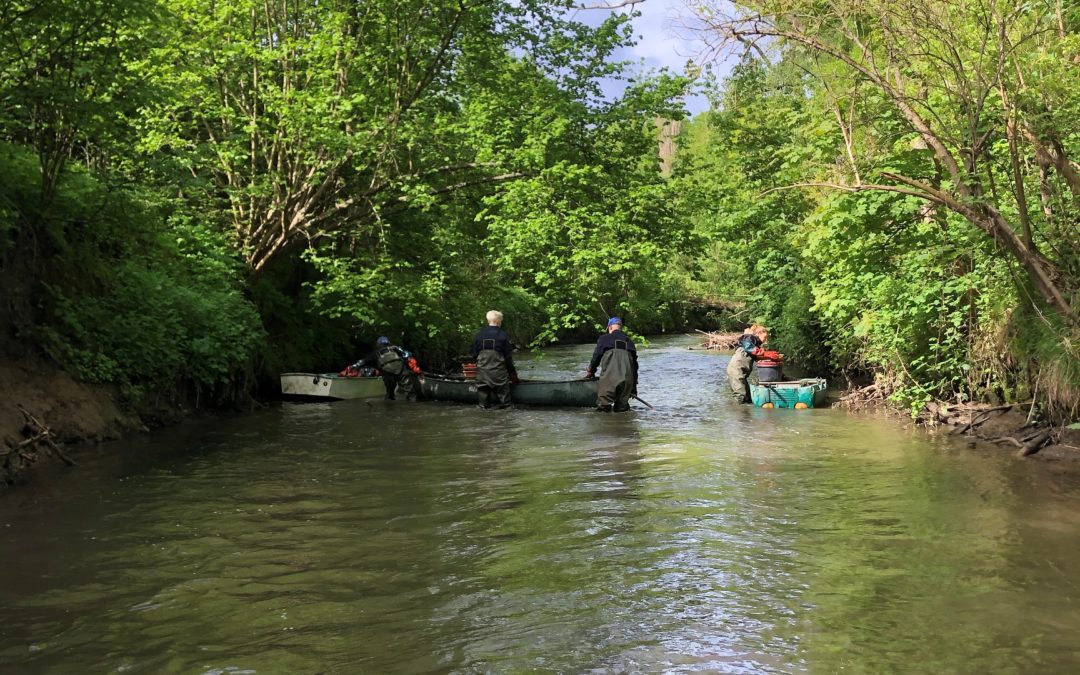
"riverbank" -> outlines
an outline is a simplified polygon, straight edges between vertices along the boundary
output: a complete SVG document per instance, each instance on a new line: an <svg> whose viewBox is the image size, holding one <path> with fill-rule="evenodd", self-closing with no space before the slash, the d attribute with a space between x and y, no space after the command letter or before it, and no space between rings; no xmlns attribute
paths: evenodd
<svg viewBox="0 0 1080 675"><path fill-rule="evenodd" d="M119 394L113 387L78 382L62 369L35 359L29 358L15 361L0 360L0 486L14 482L22 471L63 451L64 446L101 442L118 439L128 432L148 429L142 417L136 413L125 411L119 403ZM163 422L182 418L182 411L176 411L174 416L161 418Z"/></svg>
<svg viewBox="0 0 1080 675"><path fill-rule="evenodd" d="M193 410L180 406L159 406L141 411L127 410L119 402L121 397L115 387L78 382L62 369L34 358L0 362L0 486L16 482L23 471L42 461L77 461L77 451L70 457L65 457L66 448L115 440L133 432L176 423L190 415ZM935 432L946 433L973 446L978 443L991 445L1030 461L1053 462L1080 470L1080 430L1028 423L1027 409L1020 406L951 406L935 402L914 422ZM887 397L869 387L842 394L837 404L850 410L889 409Z"/></svg>
<svg viewBox="0 0 1080 675"><path fill-rule="evenodd" d="M1080 429L1071 429L1046 423L1031 414L1031 401L1024 404L959 404L935 401L926 406L912 423L934 430L941 430L973 444L980 442L994 444L1013 451L1018 458L1074 464L1080 471ZM891 403L889 395L892 391L882 382L877 381L865 386L854 386L840 394L833 406L855 411L879 410L907 418L909 414ZM712 351L730 351L740 334L698 331L701 335L700 349Z"/></svg>
<svg viewBox="0 0 1080 675"><path fill-rule="evenodd" d="M934 401L924 408L912 423L968 441L970 448L979 442L995 445L1004 450L1012 451L1018 459L1036 460L1074 465L1080 471L1080 430L1048 423L1032 413L1032 402L995 405L971 403L964 404ZM884 410L906 418L908 413L890 404L887 388L875 383L867 386L854 388L844 393L834 405L851 411Z"/></svg>

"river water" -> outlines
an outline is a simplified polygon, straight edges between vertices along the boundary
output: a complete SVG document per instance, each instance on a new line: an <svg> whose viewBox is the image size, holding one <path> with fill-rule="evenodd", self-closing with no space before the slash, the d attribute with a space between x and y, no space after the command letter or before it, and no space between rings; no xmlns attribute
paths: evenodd
<svg viewBox="0 0 1080 675"><path fill-rule="evenodd" d="M757 410L725 399L724 355L687 350L689 338L665 338L641 351L641 395L657 408L614 416L583 410L519 409L499 412L452 404L367 401L276 405L247 416L190 424L86 451L82 468L43 477L0 498L0 671L24 673L316 673L549 672L556 673L755 672L1068 673L1080 672L1080 479L990 448L972 449L886 419L828 410ZM525 378L583 372L589 346L550 349L543 358L520 358Z"/></svg>

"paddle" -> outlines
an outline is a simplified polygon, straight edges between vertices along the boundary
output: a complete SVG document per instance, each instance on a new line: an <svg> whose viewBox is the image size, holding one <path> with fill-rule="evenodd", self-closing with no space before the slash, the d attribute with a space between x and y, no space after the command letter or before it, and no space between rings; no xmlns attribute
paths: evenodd
<svg viewBox="0 0 1080 675"><path fill-rule="evenodd" d="M644 400L639 397L635 395L634 395L630 398L632 398L642 403L650 409L654 409L654 406L653 406Z"/></svg>

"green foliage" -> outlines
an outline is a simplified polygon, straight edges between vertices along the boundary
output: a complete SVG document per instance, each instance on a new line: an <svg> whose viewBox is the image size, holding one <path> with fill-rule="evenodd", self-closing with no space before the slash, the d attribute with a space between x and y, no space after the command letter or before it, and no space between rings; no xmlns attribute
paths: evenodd
<svg viewBox="0 0 1080 675"><path fill-rule="evenodd" d="M761 320L773 328L770 342L798 364L822 371L828 366L856 374L876 373L892 387L894 401L916 415L930 399L1013 398L1038 386L1052 408L1073 411L1080 387L1072 365L1070 328L1026 281L1023 267L1016 265L976 218L915 197L876 189L830 190L818 184L889 183L896 174L944 184L940 162L881 91L859 87L859 74L790 45L775 64L753 61L739 65L714 93L714 110L694 121L686 135L677 178L685 187L682 208L709 243L702 256L683 268L697 294L745 301L745 320ZM1046 256L1043 264L1058 270L1057 283L1067 291L1078 287L1075 263L1077 211L1051 177L1027 174L1029 196L1042 193L1043 214L1031 214L1034 244ZM990 145L981 180L993 188L983 201L1012 222L1020 221L1020 205L1007 190L1009 144L1000 136ZM927 102L940 135L964 137L967 121L949 92L932 90ZM1060 121L1049 122L1076 98L1051 85L1042 99L1025 103L1042 125L1043 138L1062 138ZM1048 59L1045 52L1022 67L1056 73L1061 53ZM827 43L837 37L825 31L819 37ZM1054 46L1070 54L1067 40ZM989 125L978 132L994 139Z"/></svg>
<svg viewBox="0 0 1080 675"><path fill-rule="evenodd" d="M1048 318L1048 313L1030 310L1023 304L1010 317L1005 330L1009 347L1008 356L1018 370L1034 373L1034 380L1024 394L1036 397L1046 402L1049 414L1058 419L1074 420L1080 417L1080 334L1052 318Z"/></svg>
<svg viewBox="0 0 1080 675"><path fill-rule="evenodd" d="M712 94L714 110L694 122L687 135L677 177L685 186L682 208L709 243L702 257L683 266L689 286L705 297L726 297L746 302L745 317L773 324L772 343L798 360L881 377L897 403L916 413L931 399L1014 399L1022 393L1041 397L1049 407L1073 415L1080 389L1073 363L1080 280L1080 179L1075 170L1080 142L1072 124L1077 108L1077 12L1065 3L1037 3L1019 6L979 1L954 5L917 1L900 9L882 2L799 3L747 0L735 4L706 2L697 9L718 41L744 45L758 38L773 51L765 59L753 51ZM866 14L888 13L889 22L865 22ZM816 356L809 348L816 340L823 348Z"/></svg>
<svg viewBox="0 0 1080 675"><path fill-rule="evenodd" d="M18 267L34 274L37 300L33 315L19 317L24 335L72 373L85 381L118 383L133 400L149 396L171 399L190 389L221 395L234 395L245 388L252 357L263 341L257 313L243 295L241 267L229 253L225 242L199 221L175 212L170 218L162 206L152 206L152 197L102 183L80 170L67 171L47 212L42 212L37 197L36 167L27 153L9 148L1 154L0 173L6 177L0 202L12 204L20 217L19 227L35 232L37 260L7 258L4 268Z"/></svg>

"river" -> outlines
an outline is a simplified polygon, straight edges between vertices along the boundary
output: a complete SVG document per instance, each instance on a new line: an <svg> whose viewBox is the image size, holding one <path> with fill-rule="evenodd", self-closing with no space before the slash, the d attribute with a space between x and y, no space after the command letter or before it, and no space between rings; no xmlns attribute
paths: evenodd
<svg viewBox="0 0 1080 675"><path fill-rule="evenodd" d="M993 448L972 448L892 420L831 410L761 410L728 402L723 372L728 356L688 350L688 337L655 339L641 354L641 396L657 408L616 415L565 409L482 410L456 404L367 401L275 405L252 414L187 424L85 451L80 469L54 471L0 497L0 671L24 673L438 673L446 672L655 673L721 672L740 673L1074 673L1080 671L1080 479ZM523 377L581 374L591 348L577 345L519 359Z"/></svg>

